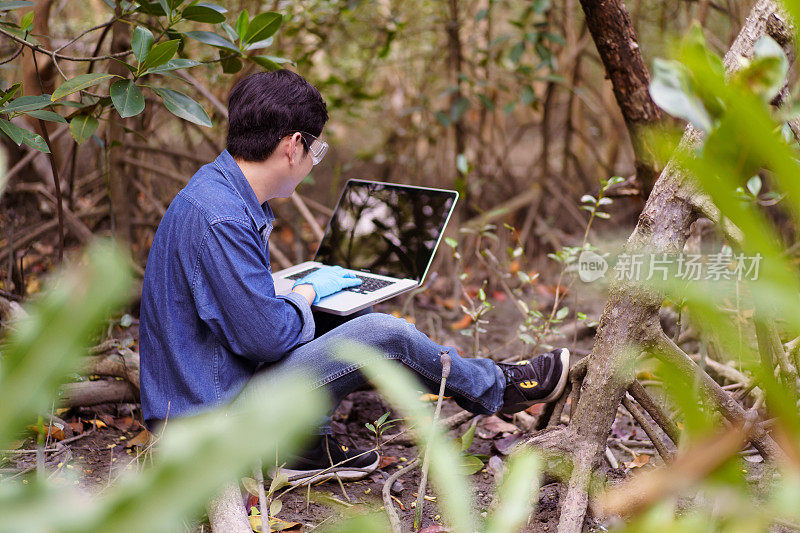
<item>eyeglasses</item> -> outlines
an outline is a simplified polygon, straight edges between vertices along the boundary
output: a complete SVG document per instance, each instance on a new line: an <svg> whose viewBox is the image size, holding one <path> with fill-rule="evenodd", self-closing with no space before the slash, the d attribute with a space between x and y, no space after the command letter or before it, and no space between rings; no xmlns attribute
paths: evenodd
<svg viewBox="0 0 800 533"><path fill-rule="evenodd" d="M329 145L324 141L309 133L300 131L303 142L311 154L312 160L312 164L315 166L321 162L328 150Z"/></svg>

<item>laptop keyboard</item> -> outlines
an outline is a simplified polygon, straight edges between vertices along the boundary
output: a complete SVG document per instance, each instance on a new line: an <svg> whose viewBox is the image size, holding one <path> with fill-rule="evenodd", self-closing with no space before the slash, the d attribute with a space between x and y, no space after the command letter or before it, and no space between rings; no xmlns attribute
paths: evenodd
<svg viewBox="0 0 800 533"><path fill-rule="evenodd" d="M357 277L362 280L362 284L358 286L344 289L344 290L357 293L366 294L376 291L393 283L394 282L381 279L356 274ZM288 279L297 280L319 269L317 266L285 277Z"/></svg>

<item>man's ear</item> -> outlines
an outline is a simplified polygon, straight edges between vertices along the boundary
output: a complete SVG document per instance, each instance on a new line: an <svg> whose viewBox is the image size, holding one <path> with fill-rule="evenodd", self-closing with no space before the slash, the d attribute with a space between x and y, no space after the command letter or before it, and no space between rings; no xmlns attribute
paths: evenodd
<svg viewBox="0 0 800 533"><path fill-rule="evenodd" d="M300 158L299 156L299 152L302 148L301 134L297 132L290 137L288 139L285 150L285 153L289 161L289 165L293 165L299 162Z"/></svg>

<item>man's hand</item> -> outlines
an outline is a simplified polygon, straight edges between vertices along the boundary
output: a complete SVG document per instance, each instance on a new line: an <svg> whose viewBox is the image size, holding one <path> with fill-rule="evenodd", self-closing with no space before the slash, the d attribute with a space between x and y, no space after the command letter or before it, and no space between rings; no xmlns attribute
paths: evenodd
<svg viewBox="0 0 800 533"><path fill-rule="evenodd" d="M294 282L292 289L309 298L306 292L300 292L307 288L303 285L311 285L315 294L312 304L317 304L320 299L335 293L343 289L360 285L363 282L353 273L346 270L339 266L324 266L310 274Z"/></svg>

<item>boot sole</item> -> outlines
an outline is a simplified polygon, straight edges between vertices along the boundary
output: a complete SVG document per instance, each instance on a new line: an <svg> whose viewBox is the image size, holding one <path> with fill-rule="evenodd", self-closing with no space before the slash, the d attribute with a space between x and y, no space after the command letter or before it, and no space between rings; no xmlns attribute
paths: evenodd
<svg viewBox="0 0 800 533"><path fill-rule="evenodd" d="M501 409L498 413L505 414L511 414L522 411L535 404L542 403L548 403L557 399L564 391L569 373L570 367L570 353L568 349L562 347L561 352L559 357L562 365L562 370L558 382L552 392L547 396L541 399L528 402L524 402L507 406Z"/></svg>
<svg viewBox="0 0 800 533"><path fill-rule="evenodd" d="M290 481L288 483L292 486L298 486L326 481L337 477L343 481L354 481L362 479L376 470L380 462L380 456L373 463L364 467L357 468L351 467L343 467L331 469L301 470L296 470L285 468L278 469L278 473L285 474Z"/></svg>

